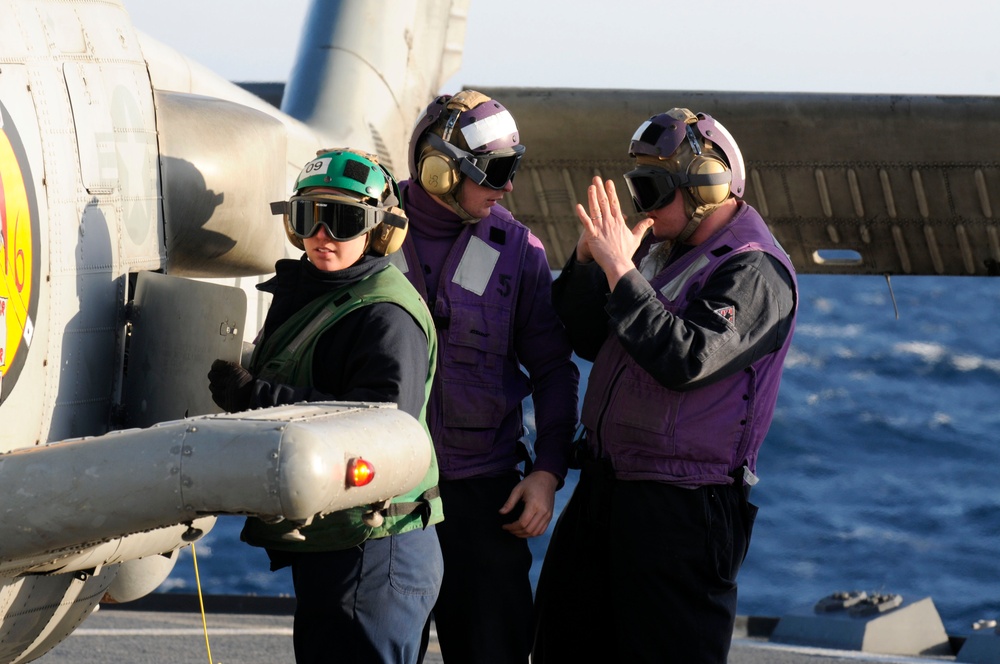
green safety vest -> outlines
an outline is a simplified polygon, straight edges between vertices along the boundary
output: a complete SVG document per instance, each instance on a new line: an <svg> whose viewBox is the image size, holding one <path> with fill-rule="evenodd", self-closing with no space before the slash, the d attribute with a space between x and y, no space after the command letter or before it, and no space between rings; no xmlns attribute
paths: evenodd
<svg viewBox="0 0 1000 664"><path fill-rule="evenodd" d="M372 506L352 508L317 517L308 525L297 529L305 540L298 541L283 537L298 527L292 522L267 523L253 516L247 520L240 538L252 545L293 552L315 552L347 549L366 540L400 534L443 521L442 503L437 490L438 467L426 423L426 407L436 365L437 343L433 321L425 303L398 269L390 266L360 281L318 298L300 310L279 327L264 343L255 348L251 361L251 373L262 379L297 386L312 385L313 356L318 338L344 316L361 307L385 301L403 307L421 327L428 340L429 359L424 402L419 419L427 435L432 454L430 467L418 486L406 494L392 498L388 506L380 510L384 520L378 527L369 526L361 517L372 510Z"/></svg>

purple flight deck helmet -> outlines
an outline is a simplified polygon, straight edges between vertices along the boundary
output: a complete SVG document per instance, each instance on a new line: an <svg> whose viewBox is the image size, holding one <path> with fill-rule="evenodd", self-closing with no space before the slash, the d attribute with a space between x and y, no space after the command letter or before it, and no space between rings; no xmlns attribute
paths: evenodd
<svg viewBox="0 0 1000 664"><path fill-rule="evenodd" d="M647 212L671 203L678 188L682 188L692 195L694 205L714 207L730 196L741 198L745 190L745 167L742 155L734 139L721 123L704 113L695 114L686 109L673 109L667 112L656 115L641 124L633 135L629 148L629 155L639 161L638 167L624 175L637 212Z"/></svg>
<svg viewBox="0 0 1000 664"><path fill-rule="evenodd" d="M435 99L418 119L412 132L408 155L410 173L429 193L444 197L453 196L464 176L480 185L501 191L513 177L526 148L519 144L519 134L513 117L503 105L483 94L473 90L465 90L453 96L444 95Z"/></svg>

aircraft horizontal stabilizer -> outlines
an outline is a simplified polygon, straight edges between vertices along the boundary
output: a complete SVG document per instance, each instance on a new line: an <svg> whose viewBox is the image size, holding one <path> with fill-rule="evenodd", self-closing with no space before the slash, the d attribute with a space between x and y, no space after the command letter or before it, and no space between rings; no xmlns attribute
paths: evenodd
<svg viewBox="0 0 1000 664"><path fill-rule="evenodd" d="M1000 275L1000 240L995 223L1000 173L995 156L1000 126L1000 97L951 97L939 96L503 88L475 88L500 100L517 119L521 142L528 148L517 174L517 185L503 203L544 242L551 267L561 269L581 233L574 206L583 201L594 174L617 181L630 224L637 220L621 176L634 166L628 156L629 138L644 119L678 106L712 115L732 133L746 160L748 186L743 199L759 210L801 274L870 274L990 276ZM948 140L946 128L967 127L974 140Z"/></svg>

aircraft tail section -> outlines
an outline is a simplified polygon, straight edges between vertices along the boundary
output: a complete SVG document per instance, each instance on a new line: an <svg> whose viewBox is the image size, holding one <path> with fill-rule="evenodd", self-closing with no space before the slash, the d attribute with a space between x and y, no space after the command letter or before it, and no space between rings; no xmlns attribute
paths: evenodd
<svg viewBox="0 0 1000 664"><path fill-rule="evenodd" d="M285 90L281 110L326 135L336 137L342 145L369 150L380 155L383 163L401 180L407 176L406 148L413 124L421 111L460 64L469 0L344 0L340 2L314 0L307 19L295 66Z"/></svg>

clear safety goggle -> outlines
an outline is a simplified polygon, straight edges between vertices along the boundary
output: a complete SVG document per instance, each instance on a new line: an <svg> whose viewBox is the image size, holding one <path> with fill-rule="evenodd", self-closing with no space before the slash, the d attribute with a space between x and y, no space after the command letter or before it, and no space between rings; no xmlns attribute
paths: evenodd
<svg viewBox="0 0 1000 664"><path fill-rule="evenodd" d="M429 143L436 149L452 157L459 165L460 171L475 183L496 190L501 190L513 179L526 148L522 145L516 145L510 148L479 155L466 152L445 141L432 132L428 136Z"/></svg>
<svg viewBox="0 0 1000 664"><path fill-rule="evenodd" d="M314 236L322 226L332 239L340 241L351 240L371 230L380 222L385 211L348 198L326 195L322 196L292 196L290 200L271 203L272 214L284 214L286 224L297 237L304 239Z"/></svg>

